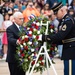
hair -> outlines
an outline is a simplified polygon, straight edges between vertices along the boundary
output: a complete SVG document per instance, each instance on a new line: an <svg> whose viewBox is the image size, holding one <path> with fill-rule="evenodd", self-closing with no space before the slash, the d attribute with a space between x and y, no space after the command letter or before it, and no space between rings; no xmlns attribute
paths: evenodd
<svg viewBox="0 0 75 75"><path fill-rule="evenodd" d="M40 8L41 9L39 5L37 5L36 8Z"/></svg>
<svg viewBox="0 0 75 75"><path fill-rule="evenodd" d="M70 8L72 9L69 9L69 12L74 12L74 9Z"/></svg>
<svg viewBox="0 0 75 75"><path fill-rule="evenodd" d="M48 4L49 6L50 7L49 3L46 3L45 5L44 3L44 8L42 9L45 9L45 6ZM51 9L49 8L48 8L49 11Z"/></svg>
<svg viewBox="0 0 75 75"><path fill-rule="evenodd" d="M27 2L29 3L33 3L33 1L31 0L29 1Z"/></svg>
<svg viewBox="0 0 75 75"><path fill-rule="evenodd" d="M20 12L15 12L13 15L14 18L16 18L20 15L22 15L22 13Z"/></svg>
<svg viewBox="0 0 75 75"><path fill-rule="evenodd" d="M10 17L8 13L5 13L4 16L4 21L6 16L7 15ZM9 19L8 18L8 20L9 20Z"/></svg>
<svg viewBox="0 0 75 75"><path fill-rule="evenodd" d="M68 11L68 7L66 6L61 7L62 10L64 10Z"/></svg>

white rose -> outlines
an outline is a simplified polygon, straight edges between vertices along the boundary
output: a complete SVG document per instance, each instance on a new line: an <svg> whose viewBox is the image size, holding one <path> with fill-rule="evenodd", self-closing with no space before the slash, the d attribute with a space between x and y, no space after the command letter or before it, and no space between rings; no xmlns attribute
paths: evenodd
<svg viewBox="0 0 75 75"><path fill-rule="evenodd" d="M41 63L41 61L38 61L38 63Z"/></svg>
<svg viewBox="0 0 75 75"><path fill-rule="evenodd" d="M33 52L31 56L34 56Z"/></svg>
<svg viewBox="0 0 75 75"><path fill-rule="evenodd" d="M51 31L52 34L54 30L53 29L49 30Z"/></svg>
<svg viewBox="0 0 75 75"><path fill-rule="evenodd" d="M34 27L33 31L37 31Z"/></svg>
<svg viewBox="0 0 75 75"><path fill-rule="evenodd" d="M26 43L23 43L24 46L26 46Z"/></svg>
<svg viewBox="0 0 75 75"><path fill-rule="evenodd" d="M38 44L38 42L35 43Z"/></svg>
<svg viewBox="0 0 75 75"><path fill-rule="evenodd" d="M39 63L37 63L36 66L37 68L39 65Z"/></svg>
<svg viewBox="0 0 75 75"><path fill-rule="evenodd" d="M25 34L25 38L28 38L27 34L26 36Z"/></svg>
<svg viewBox="0 0 75 75"><path fill-rule="evenodd" d="M47 49L48 52L51 50Z"/></svg>
<svg viewBox="0 0 75 75"><path fill-rule="evenodd" d="M57 51L57 47L55 47L55 51Z"/></svg>
<svg viewBox="0 0 75 75"><path fill-rule="evenodd" d="M37 34L40 34L40 31L37 31Z"/></svg>
<svg viewBox="0 0 75 75"><path fill-rule="evenodd" d="M32 34L32 31L29 31L29 34Z"/></svg>
<svg viewBox="0 0 75 75"><path fill-rule="evenodd" d="M41 24L38 22L35 24L38 26Z"/></svg>
<svg viewBox="0 0 75 75"><path fill-rule="evenodd" d="M36 24L35 20L33 23L34 24Z"/></svg>
<svg viewBox="0 0 75 75"><path fill-rule="evenodd" d="M42 33L41 35L40 33L39 38L38 40L41 41L42 39Z"/></svg>
<svg viewBox="0 0 75 75"><path fill-rule="evenodd" d="M41 61L45 63L45 60L43 60Z"/></svg>
<svg viewBox="0 0 75 75"><path fill-rule="evenodd" d="M20 45L21 48L23 48L23 45Z"/></svg>
<svg viewBox="0 0 75 75"><path fill-rule="evenodd" d="M35 34L34 36L33 34L33 38L36 38Z"/></svg>
<svg viewBox="0 0 75 75"><path fill-rule="evenodd" d="M31 29L29 28L28 26L27 30Z"/></svg>
<svg viewBox="0 0 75 75"><path fill-rule="evenodd" d="M26 36L22 36L22 41L25 37Z"/></svg>
<svg viewBox="0 0 75 75"><path fill-rule="evenodd" d="M34 52L36 50L32 49L31 48L31 52Z"/></svg>
<svg viewBox="0 0 75 75"><path fill-rule="evenodd" d="M18 59L21 61L22 61L22 59Z"/></svg>
<svg viewBox="0 0 75 75"><path fill-rule="evenodd" d="M29 41L28 44L31 45L33 43Z"/></svg>

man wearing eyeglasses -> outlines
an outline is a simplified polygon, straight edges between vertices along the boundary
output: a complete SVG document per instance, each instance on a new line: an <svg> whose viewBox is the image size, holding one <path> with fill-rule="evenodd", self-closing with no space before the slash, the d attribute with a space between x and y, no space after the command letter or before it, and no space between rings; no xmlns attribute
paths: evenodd
<svg viewBox="0 0 75 75"><path fill-rule="evenodd" d="M20 68L18 63L15 57L16 53L17 48L16 50L16 48L18 44L20 44L19 40L18 42L19 37L19 33L20 31L19 27L23 25L24 18L22 13L20 12L15 12L13 15L14 21L13 25L9 26L6 31L7 32L8 44L8 49L6 62L8 62L9 72L10 70L10 75L25 75L25 72Z"/></svg>
<svg viewBox="0 0 75 75"><path fill-rule="evenodd" d="M46 41L50 43L63 44L63 49L61 59L64 60L64 75L75 75L75 24L73 18L69 15L68 14L67 7L62 5L61 1L60 3L56 4L53 8L52 6L52 9L59 20L60 19L61 19L59 31L56 33L52 35L40 35L40 40Z"/></svg>

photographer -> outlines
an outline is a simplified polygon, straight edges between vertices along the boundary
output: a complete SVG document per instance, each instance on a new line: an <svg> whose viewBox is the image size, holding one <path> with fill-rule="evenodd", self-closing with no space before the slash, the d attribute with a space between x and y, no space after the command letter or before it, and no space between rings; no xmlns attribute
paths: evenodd
<svg viewBox="0 0 75 75"><path fill-rule="evenodd" d="M29 1L26 9L23 11L24 21L27 22L29 21L29 17L33 14L35 16L40 16L40 15L39 11L35 8L32 1Z"/></svg>

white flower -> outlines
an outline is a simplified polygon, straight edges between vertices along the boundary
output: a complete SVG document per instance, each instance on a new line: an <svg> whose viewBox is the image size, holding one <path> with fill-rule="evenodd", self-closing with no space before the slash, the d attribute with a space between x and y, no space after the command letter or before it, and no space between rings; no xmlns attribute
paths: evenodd
<svg viewBox="0 0 75 75"><path fill-rule="evenodd" d="M37 63L36 66L37 68L39 65L39 63Z"/></svg>
<svg viewBox="0 0 75 75"><path fill-rule="evenodd" d="M33 52L31 56L34 56L34 54Z"/></svg>
<svg viewBox="0 0 75 75"><path fill-rule="evenodd" d="M54 31L53 29L50 30L52 34Z"/></svg>
<svg viewBox="0 0 75 75"><path fill-rule="evenodd" d="M34 36L33 34L33 38L36 38L35 34Z"/></svg>
<svg viewBox="0 0 75 75"><path fill-rule="evenodd" d="M33 31L37 31L34 27Z"/></svg>
<svg viewBox="0 0 75 75"><path fill-rule="evenodd" d="M27 31L28 30L31 28L27 27Z"/></svg>
<svg viewBox="0 0 75 75"><path fill-rule="evenodd" d="M43 60L41 61L45 63L45 60Z"/></svg>
<svg viewBox="0 0 75 75"><path fill-rule="evenodd" d="M51 50L47 49L48 52Z"/></svg>
<svg viewBox="0 0 75 75"><path fill-rule="evenodd" d="M41 61L38 61L38 63L41 63Z"/></svg>
<svg viewBox="0 0 75 75"><path fill-rule="evenodd" d="M22 41L25 37L26 36L22 36Z"/></svg>
<svg viewBox="0 0 75 75"><path fill-rule="evenodd" d="M39 38L38 40L41 41L42 39L42 33L41 35L40 33Z"/></svg>
<svg viewBox="0 0 75 75"><path fill-rule="evenodd" d="M25 34L25 38L28 38L27 34L26 36Z"/></svg>
<svg viewBox="0 0 75 75"><path fill-rule="evenodd" d="M34 24L36 24L35 20L33 23Z"/></svg>
<svg viewBox="0 0 75 75"><path fill-rule="evenodd" d="M22 59L18 59L21 61L22 61Z"/></svg>
<svg viewBox="0 0 75 75"><path fill-rule="evenodd" d="M31 45L33 43L29 41L28 44Z"/></svg>
<svg viewBox="0 0 75 75"><path fill-rule="evenodd" d="M38 43L39 42L36 42L36 46Z"/></svg>
<svg viewBox="0 0 75 75"><path fill-rule="evenodd" d="M40 34L40 31L37 31L37 34Z"/></svg>
<svg viewBox="0 0 75 75"><path fill-rule="evenodd" d="M32 49L31 48L31 52L34 52L36 50Z"/></svg>
<svg viewBox="0 0 75 75"><path fill-rule="evenodd" d="M26 46L26 43L23 43L24 46Z"/></svg>
<svg viewBox="0 0 75 75"><path fill-rule="evenodd" d="M55 51L57 51L57 47L55 47Z"/></svg>
<svg viewBox="0 0 75 75"><path fill-rule="evenodd" d="M20 45L21 48L23 48L23 45Z"/></svg>
<svg viewBox="0 0 75 75"><path fill-rule="evenodd" d="M29 34L32 34L32 31L29 31Z"/></svg>
<svg viewBox="0 0 75 75"><path fill-rule="evenodd" d="M35 24L38 26L41 24L38 22Z"/></svg>

